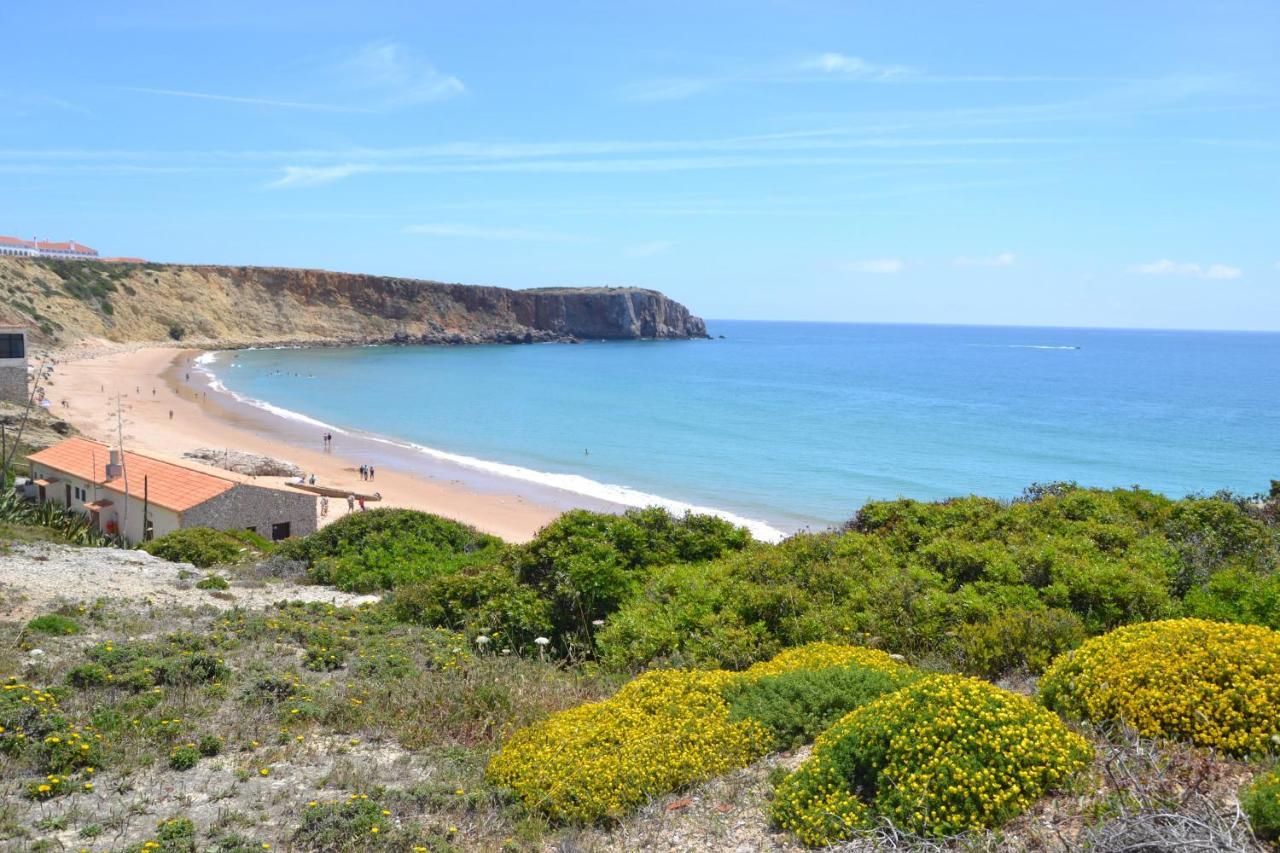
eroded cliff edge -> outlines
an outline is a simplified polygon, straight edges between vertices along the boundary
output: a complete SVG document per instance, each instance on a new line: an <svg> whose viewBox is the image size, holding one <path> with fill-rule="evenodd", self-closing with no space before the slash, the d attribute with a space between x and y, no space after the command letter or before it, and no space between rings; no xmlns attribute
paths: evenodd
<svg viewBox="0 0 1280 853"><path fill-rule="evenodd" d="M302 269L154 264L118 264L0 258L0 323L28 325L35 342L59 348L94 339L121 343L174 341L222 346L287 344L434 343L522 343L584 339L682 339L706 337L705 322L657 291L635 288L549 288L524 290Z"/></svg>

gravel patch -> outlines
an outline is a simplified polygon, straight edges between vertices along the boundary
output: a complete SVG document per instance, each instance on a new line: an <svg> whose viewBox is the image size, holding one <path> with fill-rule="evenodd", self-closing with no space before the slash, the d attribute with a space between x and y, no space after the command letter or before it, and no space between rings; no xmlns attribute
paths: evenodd
<svg viewBox="0 0 1280 853"><path fill-rule="evenodd" d="M280 583L241 586L233 577L231 590L219 592L194 589L194 582L210 572L185 563L172 563L136 550L79 547L48 543L10 545L0 556L0 619L21 620L52 609L58 605L91 602L101 598L147 601L153 605L196 607L207 605L221 609L236 607L262 608L283 600L315 601L351 606L378 600L378 596L357 596L321 586Z"/></svg>

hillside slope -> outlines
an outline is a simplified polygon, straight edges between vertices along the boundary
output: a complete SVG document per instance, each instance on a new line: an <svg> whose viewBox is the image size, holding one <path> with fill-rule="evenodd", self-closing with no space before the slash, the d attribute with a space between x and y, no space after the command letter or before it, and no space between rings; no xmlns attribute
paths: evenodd
<svg viewBox="0 0 1280 853"><path fill-rule="evenodd" d="M220 345L406 343L510 343L586 339L672 339L706 337L704 322L657 291L634 288L557 288L521 290L301 269L153 264L116 264L7 258L0 260L0 322L30 325L35 343L59 347L94 338L121 343L177 340Z"/></svg>

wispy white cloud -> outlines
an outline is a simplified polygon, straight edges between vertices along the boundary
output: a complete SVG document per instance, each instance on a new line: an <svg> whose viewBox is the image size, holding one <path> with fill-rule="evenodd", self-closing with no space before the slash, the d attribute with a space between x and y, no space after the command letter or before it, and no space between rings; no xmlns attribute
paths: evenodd
<svg viewBox="0 0 1280 853"><path fill-rule="evenodd" d="M838 265L840 269L849 272L871 274L896 274L902 272L906 266L905 262L899 259L872 259L842 263Z"/></svg>
<svg viewBox="0 0 1280 853"><path fill-rule="evenodd" d="M1167 259L1162 259L1151 263L1139 264L1130 267L1130 272L1142 275L1185 277L1204 279L1221 280L1238 279L1244 274L1241 268L1220 263L1204 264L1193 262L1177 262Z"/></svg>
<svg viewBox="0 0 1280 853"><path fill-rule="evenodd" d="M663 254L668 252L674 247L674 243L670 241L653 241L634 245L625 248L624 253L627 257L634 258L643 258Z"/></svg>
<svg viewBox="0 0 1280 853"><path fill-rule="evenodd" d="M403 175L505 173L540 174L626 174L769 168L898 166L1003 165L1014 161L998 158L919 157L921 158L731 155L700 157L512 160L483 162L380 163L349 164L331 167L284 166L285 174L267 185L274 188L328 183L360 173L399 174Z"/></svg>
<svg viewBox="0 0 1280 853"><path fill-rule="evenodd" d="M414 54L396 42L384 41L366 45L339 66L339 74L350 88L362 92L388 106L406 106L447 99L466 93L466 86L455 76L438 71L430 62Z"/></svg>
<svg viewBox="0 0 1280 853"><path fill-rule="evenodd" d="M284 166L284 175L266 185L269 188L298 188L330 184L359 173L371 171L373 167L360 164L344 164L331 166Z"/></svg>
<svg viewBox="0 0 1280 853"><path fill-rule="evenodd" d="M120 87L121 90L147 94L194 99L226 102L250 105L324 112L351 113L370 113L370 109L329 104L221 94L145 87Z"/></svg>
<svg viewBox="0 0 1280 853"><path fill-rule="evenodd" d="M979 257L961 256L953 259L953 265L959 267L1006 267L1013 266L1016 261L1016 255L1010 252L1003 252L994 256Z"/></svg>
<svg viewBox="0 0 1280 853"><path fill-rule="evenodd" d="M915 69L902 65L886 65L869 62L861 58L836 52L828 52L800 61L796 67L802 71L818 71L823 73L848 79L873 80L885 80L911 74L917 73Z"/></svg>
<svg viewBox="0 0 1280 853"><path fill-rule="evenodd" d="M577 236L517 228L500 228L448 223L408 225L404 229L405 233L439 237L449 237L507 241L566 242L583 242L584 238Z"/></svg>

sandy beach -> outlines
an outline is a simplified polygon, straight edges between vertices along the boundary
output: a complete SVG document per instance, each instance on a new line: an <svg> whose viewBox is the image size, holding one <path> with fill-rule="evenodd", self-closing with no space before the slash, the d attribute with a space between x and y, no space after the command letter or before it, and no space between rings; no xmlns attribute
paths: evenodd
<svg viewBox="0 0 1280 853"><path fill-rule="evenodd" d="M469 482L465 472L424 465L389 466L379 457L375 482L362 482L358 467L372 461L357 438L336 434L331 449L324 448L321 430L250 409L227 395L209 387L192 363L202 353L197 350L159 347L116 351L98 355L82 352L64 354L46 387L53 411L90 437L113 444L117 441L117 394L126 448L194 467L199 465L181 455L197 448L223 448L265 455L295 463L319 484L359 493L380 492L383 501L369 505L412 508L456 519L513 542L525 541L575 501L570 495L540 497L502 484ZM320 520L322 524L346 514L346 501L330 498L328 517ZM278 479L258 477L258 483Z"/></svg>

